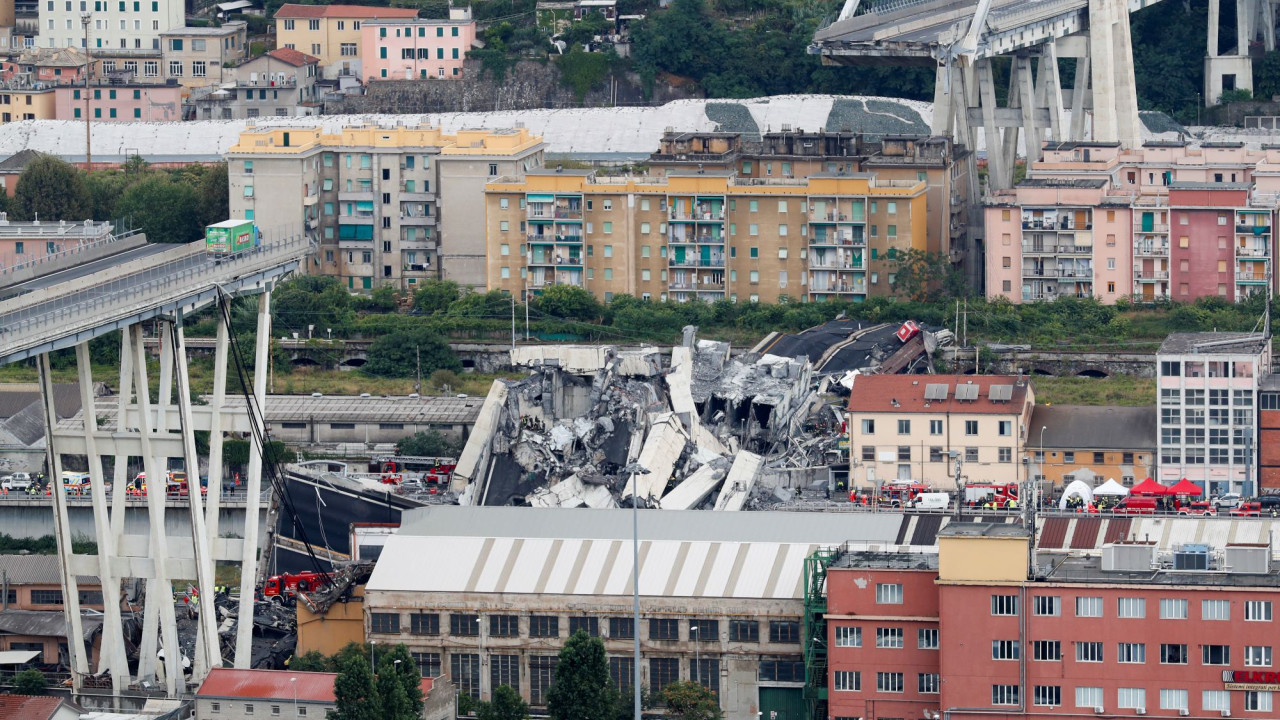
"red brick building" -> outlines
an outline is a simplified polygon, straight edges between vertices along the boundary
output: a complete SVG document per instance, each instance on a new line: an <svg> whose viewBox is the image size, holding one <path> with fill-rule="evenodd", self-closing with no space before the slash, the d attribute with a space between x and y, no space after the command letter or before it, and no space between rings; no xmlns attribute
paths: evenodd
<svg viewBox="0 0 1280 720"><path fill-rule="evenodd" d="M1028 534L1018 526L955 522L940 532L938 554L888 553L843 553L827 570L828 716L832 718L962 718L1008 720L1047 716L1087 718L1176 717L1209 718L1280 718L1280 679L1274 654L1280 641L1272 609L1280 597L1280 576L1272 567L1269 544L1186 545L1165 553L1153 542L1123 542L1104 546L1101 554L1040 554L1031 573Z"/></svg>

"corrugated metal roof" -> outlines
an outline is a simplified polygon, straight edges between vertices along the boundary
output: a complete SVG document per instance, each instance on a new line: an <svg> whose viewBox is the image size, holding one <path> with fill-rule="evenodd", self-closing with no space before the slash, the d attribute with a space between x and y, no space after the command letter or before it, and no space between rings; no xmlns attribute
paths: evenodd
<svg viewBox="0 0 1280 720"><path fill-rule="evenodd" d="M1096 547L1102 523L1101 518L1091 517L1082 517L1075 520L1074 526L1069 545L1070 549L1091 549Z"/></svg>
<svg viewBox="0 0 1280 720"><path fill-rule="evenodd" d="M632 554L630 541L617 539L477 537L439 538L392 536L384 548L367 587L368 592L387 591L612 596L631 595ZM640 594L649 597L684 597L774 599L802 599L803 560L821 546L815 543L740 542L642 540L640 544Z"/></svg>
<svg viewBox="0 0 1280 720"><path fill-rule="evenodd" d="M0 613L0 634L21 635L44 637L66 637L67 626L62 611L34 611L9 609ZM101 614L91 613L82 615L82 627L85 640L91 639L101 627L103 620Z"/></svg>
<svg viewBox="0 0 1280 720"><path fill-rule="evenodd" d="M335 702L334 685L337 673L278 671L273 670L213 668L196 693L197 697L216 698L260 699L265 700L295 698L309 702Z"/></svg>
<svg viewBox="0 0 1280 720"><path fill-rule="evenodd" d="M1051 517L1044 520L1041 529L1038 544L1039 549L1062 549L1064 541L1071 518Z"/></svg>
<svg viewBox="0 0 1280 720"><path fill-rule="evenodd" d="M418 398L400 397L379 397L327 396L323 397L272 395L265 401L265 411L268 422L298 421L343 422L366 422L440 424L474 423L484 401L483 397L422 397ZM243 396L227 396L227 405L241 407L245 404Z"/></svg>
<svg viewBox="0 0 1280 720"><path fill-rule="evenodd" d="M1155 407L1113 407L1056 405L1050 406L1040 405L1035 408L1030 426L1045 428L1043 447L1074 450L1107 449L1138 451L1153 451L1156 445L1157 412Z"/></svg>
<svg viewBox="0 0 1280 720"><path fill-rule="evenodd" d="M1127 538L1132 523L1130 518L1112 518L1108 522L1102 543L1114 543Z"/></svg>
<svg viewBox="0 0 1280 720"><path fill-rule="evenodd" d="M51 555L14 555L2 554L0 558L0 568L10 585L19 585L60 584L57 556ZM97 585L97 578L92 576L77 576L78 582Z"/></svg>

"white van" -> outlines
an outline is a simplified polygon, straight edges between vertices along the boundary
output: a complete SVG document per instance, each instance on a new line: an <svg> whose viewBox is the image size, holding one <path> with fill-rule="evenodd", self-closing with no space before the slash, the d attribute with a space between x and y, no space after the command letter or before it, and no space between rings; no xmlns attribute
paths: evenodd
<svg viewBox="0 0 1280 720"><path fill-rule="evenodd" d="M945 510L949 508L951 500L950 495L945 492L929 492L920 494L911 502L910 507L923 510Z"/></svg>

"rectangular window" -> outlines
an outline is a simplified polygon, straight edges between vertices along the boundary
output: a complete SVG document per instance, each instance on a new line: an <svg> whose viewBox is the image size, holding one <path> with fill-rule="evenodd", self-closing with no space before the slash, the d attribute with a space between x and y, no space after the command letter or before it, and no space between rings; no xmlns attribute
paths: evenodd
<svg viewBox="0 0 1280 720"><path fill-rule="evenodd" d="M1230 602L1226 600L1202 600L1202 620L1230 621Z"/></svg>
<svg viewBox="0 0 1280 720"><path fill-rule="evenodd" d="M1041 616L1061 616L1061 598L1058 596L1034 596L1034 615Z"/></svg>
<svg viewBox="0 0 1280 720"><path fill-rule="evenodd" d="M489 635L493 637L515 637L519 636L519 617L515 615L491 615L489 618Z"/></svg>
<svg viewBox="0 0 1280 720"><path fill-rule="evenodd" d="M633 686L634 678L634 662L632 657L609 657L609 664L610 678L615 689L624 692Z"/></svg>
<svg viewBox="0 0 1280 720"><path fill-rule="evenodd" d="M555 655L531 655L528 660L530 683L530 704L540 706L546 704L546 695L553 681L555 669L559 658Z"/></svg>
<svg viewBox="0 0 1280 720"><path fill-rule="evenodd" d="M921 694L938 694L940 691L940 675L936 673L920 673L918 676L918 692Z"/></svg>
<svg viewBox="0 0 1280 720"><path fill-rule="evenodd" d="M930 435L942 435L943 431L943 424L941 420L930 420Z"/></svg>
<svg viewBox="0 0 1280 720"><path fill-rule="evenodd" d="M991 615L996 616L1016 616L1018 613L1018 595L991 595Z"/></svg>
<svg viewBox="0 0 1280 720"><path fill-rule="evenodd" d="M518 691L520 687L520 655L499 655L489 655L491 688L501 685L508 685Z"/></svg>
<svg viewBox="0 0 1280 720"><path fill-rule="evenodd" d="M974 436L978 435L978 421L974 420L965 420L965 436Z"/></svg>
<svg viewBox="0 0 1280 720"><path fill-rule="evenodd" d="M1099 663L1103 662L1104 652L1102 642L1086 642L1076 641L1076 662L1088 662Z"/></svg>
<svg viewBox="0 0 1280 720"><path fill-rule="evenodd" d="M752 620L730 620L729 629L731 642L759 642L759 625L758 621ZM859 631L859 645L860 643L860 629ZM837 633L839 633L840 628L837 628Z"/></svg>
<svg viewBox="0 0 1280 720"><path fill-rule="evenodd" d="M1230 702L1231 692L1222 690L1207 690L1202 692L1202 707L1204 711L1209 712L1216 711L1220 712L1225 711L1230 715Z"/></svg>
<svg viewBox="0 0 1280 720"><path fill-rule="evenodd" d="M63 596L61 590L30 590L30 603L37 605L63 605Z"/></svg>
<svg viewBox="0 0 1280 720"><path fill-rule="evenodd" d="M854 648L862 646L862 636L860 627L852 626L836 626L834 629L836 647L852 647Z"/></svg>
<svg viewBox="0 0 1280 720"><path fill-rule="evenodd" d="M586 616L569 617L569 635L573 636L580 630L584 632L591 637L600 637L599 618Z"/></svg>
<svg viewBox="0 0 1280 720"><path fill-rule="evenodd" d="M1061 660L1061 642L1057 640L1035 640L1033 643L1033 660L1040 661L1057 661Z"/></svg>
<svg viewBox="0 0 1280 720"><path fill-rule="evenodd" d="M669 684L680 680L679 663L679 658L649 658L650 665L649 686L652 692L658 693Z"/></svg>
<svg viewBox="0 0 1280 720"><path fill-rule="evenodd" d="M1128 664L1145 664L1145 643L1118 643L1118 649L1117 662Z"/></svg>
<svg viewBox="0 0 1280 720"><path fill-rule="evenodd" d="M411 625L410 630L411 634L420 635L437 635L440 633L439 620L439 615L435 613L415 613L410 615Z"/></svg>
<svg viewBox="0 0 1280 720"><path fill-rule="evenodd" d="M479 633L479 616L475 614L450 614L450 635L457 636L477 636Z"/></svg>
<svg viewBox="0 0 1280 720"><path fill-rule="evenodd" d="M1019 685L992 685L992 704L996 706L1015 705L1019 704Z"/></svg>
<svg viewBox="0 0 1280 720"><path fill-rule="evenodd" d="M1161 655L1160 660L1161 664L1165 664L1180 665L1188 663L1187 644L1161 644Z"/></svg>
<svg viewBox="0 0 1280 720"><path fill-rule="evenodd" d="M1271 646L1246 646L1244 653L1245 658L1244 663L1246 667L1270 667L1272 664L1272 650Z"/></svg>
<svg viewBox="0 0 1280 720"><path fill-rule="evenodd" d="M1061 706L1061 686L1056 686L1036 685L1033 689L1033 702L1035 706L1050 707L1056 707Z"/></svg>
<svg viewBox="0 0 1280 720"><path fill-rule="evenodd" d="M609 619L609 637L612 639L634 639L634 622L632 618L613 617Z"/></svg>
<svg viewBox="0 0 1280 720"><path fill-rule="evenodd" d="M679 622L675 619L662 619L654 618L649 620L649 636L651 640L679 640Z"/></svg>
<svg viewBox="0 0 1280 720"><path fill-rule="evenodd" d="M1020 657L1020 646L1017 640L992 640L992 660L1018 660Z"/></svg>
<svg viewBox="0 0 1280 720"><path fill-rule="evenodd" d="M770 621L770 637L769 641L773 643L796 644L800 642L800 625L798 621Z"/></svg>
<svg viewBox="0 0 1280 720"><path fill-rule="evenodd" d="M1188 609L1188 603L1186 599L1174 598L1162 598L1160 601L1160 619L1187 619Z"/></svg>
<svg viewBox="0 0 1280 720"><path fill-rule="evenodd" d="M1208 666L1224 666L1230 664L1230 645L1202 645L1202 664Z"/></svg>
<svg viewBox="0 0 1280 720"><path fill-rule="evenodd" d="M1246 691L1244 694L1244 710L1249 711L1268 712L1272 711L1272 693L1268 691Z"/></svg>
<svg viewBox="0 0 1280 720"><path fill-rule="evenodd" d="M1272 603L1269 601L1247 601L1245 604L1245 621L1259 621L1270 622L1272 619Z"/></svg>
<svg viewBox="0 0 1280 720"><path fill-rule="evenodd" d="M902 693L904 686L904 675L900 672L877 672L877 691L883 693Z"/></svg>
<svg viewBox="0 0 1280 720"><path fill-rule="evenodd" d="M937 650L939 647L939 630L936 628L922 628L918 630L918 649L925 650Z"/></svg>
<svg viewBox="0 0 1280 720"><path fill-rule="evenodd" d="M374 633L399 633L400 629L400 616L396 613L370 613L370 631Z"/></svg>
<svg viewBox="0 0 1280 720"><path fill-rule="evenodd" d="M1145 598L1122 597L1118 599L1118 618L1145 618Z"/></svg>
<svg viewBox="0 0 1280 720"><path fill-rule="evenodd" d="M903 604L903 584L894 584L880 583L876 585L876 600L877 604Z"/></svg>
<svg viewBox="0 0 1280 720"><path fill-rule="evenodd" d="M898 435L909 435L911 431L911 421L908 419L899 419L897 422Z"/></svg>
<svg viewBox="0 0 1280 720"><path fill-rule="evenodd" d="M876 630L876 648L899 649L904 648L904 632L902 628L894 628L878 627Z"/></svg>
<svg viewBox="0 0 1280 720"><path fill-rule="evenodd" d="M860 672L854 671L835 671L833 677L833 690L842 692L857 691L861 691L861 683Z"/></svg>
<svg viewBox="0 0 1280 720"><path fill-rule="evenodd" d="M1075 703L1076 707L1091 709L1104 706L1102 687L1077 687Z"/></svg>
<svg viewBox="0 0 1280 720"><path fill-rule="evenodd" d="M530 622L529 637L559 637L559 616L534 615L530 617Z"/></svg>
<svg viewBox="0 0 1280 720"><path fill-rule="evenodd" d="M1145 689L1141 688L1123 688L1118 688L1117 697L1117 707L1123 709L1134 709L1141 708L1145 710L1146 706L1145 697Z"/></svg>

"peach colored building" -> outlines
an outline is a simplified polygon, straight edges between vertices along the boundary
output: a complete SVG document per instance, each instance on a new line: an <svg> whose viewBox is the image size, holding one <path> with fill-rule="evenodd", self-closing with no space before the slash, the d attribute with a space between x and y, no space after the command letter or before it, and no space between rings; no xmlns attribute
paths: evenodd
<svg viewBox="0 0 1280 720"><path fill-rule="evenodd" d="M1096 297L1109 304L1127 296L1142 300L1168 299L1187 301L1208 295L1237 300L1266 287L1275 251L1272 229L1280 195L1280 145L1251 150L1238 143L1207 143L1196 147L1179 142L1152 142L1137 150L1122 150L1114 143L1063 143L1046 146L1043 160L1033 164L1025 181L988 199L985 211L986 241L985 275L987 297L1005 297L1014 302L1050 300L1063 296Z"/></svg>
<svg viewBox="0 0 1280 720"><path fill-rule="evenodd" d="M87 91L84 87L61 86L55 89L55 117L61 120L84 119L86 111L92 113L92 121L125 122L179 121L182 117L182 95L184 88L175 81L162 85L141 84L121 85L93 85Z"/></svg>
<svg viewBox="0 0 1280 720"><path fill-rule="evenodd" d="M450 20L423 19L366 21L362 26L362 64L364 76L370 80L450 79L461 77L463 70L463 63L476 38L476 24L471 18L470 8L450 8Z"/></svg>
<svg viewBox="0 0 1280 720"><path fill-rule="evenodd" d="M419 15L415 8L398 8L349 5L305 5L286 3L275 13L278 48L289 48L319 58L326 79L342 75L365 77L361 70L362 24L378 20L411 20Z"/></svg>

